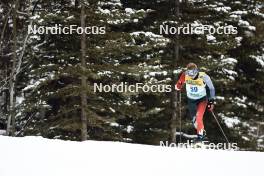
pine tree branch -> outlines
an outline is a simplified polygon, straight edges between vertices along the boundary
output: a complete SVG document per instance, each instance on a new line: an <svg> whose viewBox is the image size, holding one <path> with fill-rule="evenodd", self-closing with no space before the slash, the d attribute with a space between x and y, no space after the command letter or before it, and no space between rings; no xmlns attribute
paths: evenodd
<svg viewBox="0 0 264 176"><path fill-rule="evenodd" d="M33 116L36 114L34 114L30 116L24 125L21 129L16 135L15 133L15 137L18 137L25 129L26 128L33 118Z"/></svg>

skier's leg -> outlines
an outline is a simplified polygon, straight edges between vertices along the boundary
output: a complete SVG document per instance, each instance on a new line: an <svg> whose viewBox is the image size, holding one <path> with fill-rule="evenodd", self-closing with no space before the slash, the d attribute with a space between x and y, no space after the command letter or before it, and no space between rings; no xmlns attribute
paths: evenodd
<svg viewBox="0 0 264 176"><path fill-rule="evenodd" d="M190 115L193 125L195 128L196 130L197 128L196 115L197 111L196 113L197 109L197 106L196 101L192 100L188 100L188 108Z"/></svg>
<svg viewBox="0 0 264 176"><path fill-rule="evenodd" d="M204 127L203 120L204 113L206 109L207 104L207 100L202 100L204 101L199 102L197 108L196 120L197 122L197 134L203 136Z"/></svg>

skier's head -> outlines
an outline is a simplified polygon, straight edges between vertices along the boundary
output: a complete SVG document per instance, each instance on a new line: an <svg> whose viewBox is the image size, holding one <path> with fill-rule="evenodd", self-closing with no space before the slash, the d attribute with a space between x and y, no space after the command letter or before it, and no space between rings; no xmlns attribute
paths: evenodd
<svg viewBox="0 0 264 176"><path fill-rule="evenodd" d="M189 63L189 65L188 63L186 67L187 69L186 74L191 77L194 78L196 77L199 71L198 72L198 68L196 64L194 63Z"/></svg>

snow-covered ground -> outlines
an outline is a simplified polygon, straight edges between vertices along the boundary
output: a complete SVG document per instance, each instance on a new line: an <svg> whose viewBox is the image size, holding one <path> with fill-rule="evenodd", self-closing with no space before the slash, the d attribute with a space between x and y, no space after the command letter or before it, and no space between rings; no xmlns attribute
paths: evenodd
<svg viewBox="0 0 264 176"><path fill-rule="evenodd" d="M0 135L2 135L6 134L6 130L0 130Z"/></svg>
<svg viewBox="0 0 264 176"><path fill-rule="evenodd" d="M264 153L258 152L224 151L220 150L198 149L192 149L174 148L121 143L117 142L99 142L93 141L79 142L75 142L56 140L50 140L36 137L13 138L0 136L0 175L3 176L106 176L110 175L117 176L172 176L176 175L183 176L227 176L231 175L248 176L258 176L263 175L263 165Z"/></svg>

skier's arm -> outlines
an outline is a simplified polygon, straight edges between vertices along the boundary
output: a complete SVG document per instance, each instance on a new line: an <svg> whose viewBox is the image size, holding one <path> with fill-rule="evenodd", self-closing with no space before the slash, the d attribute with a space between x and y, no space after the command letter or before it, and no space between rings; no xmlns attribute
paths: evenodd
<svg viewBox="0 0 264 176"><path fill-rule="evenodd" d="M175 86L175 89L179 91L179 89L180 91L183 86L185 82L185 72L182 72L180 75L180 77L177 82Z"/></svg>
<svg viewBox="0 0 264 176"><path fill-rule="evenodd" d="M210 94L209 96L209 100L214 100L215 98L215 89L210 77L207 75L206 74L203 78L206 85L208 86Z"/></svg>

